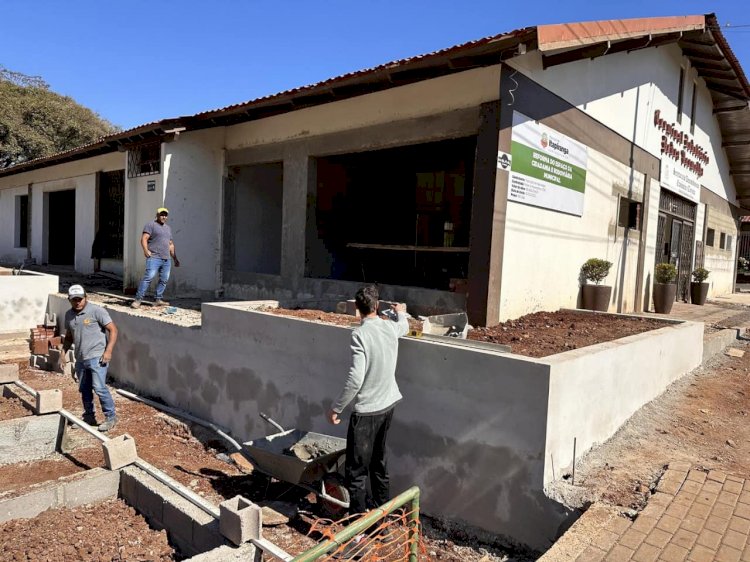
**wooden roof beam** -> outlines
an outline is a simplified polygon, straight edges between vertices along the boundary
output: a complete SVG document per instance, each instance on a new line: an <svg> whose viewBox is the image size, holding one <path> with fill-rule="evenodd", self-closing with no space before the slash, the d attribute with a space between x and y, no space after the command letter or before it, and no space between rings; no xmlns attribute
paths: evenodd
<svg viewBox="0 0 750 562"><path fill-rule="evenodd" d="M713 110L713 114L718 114L739 111L747 110L750 106L748 103L737 105L733 105L721 107L715 107Z"/></svg>

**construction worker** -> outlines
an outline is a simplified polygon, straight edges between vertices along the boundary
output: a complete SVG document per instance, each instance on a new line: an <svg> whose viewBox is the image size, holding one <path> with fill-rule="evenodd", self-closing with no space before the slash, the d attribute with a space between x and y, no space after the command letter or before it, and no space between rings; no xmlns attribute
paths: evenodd
<svg viewBox="0 0 750 562"><path fill-rule="evenodd" d="M168 305L163 296L171 271L170 256L172 259L175 267L179 267L180 263L177 257L170 226L166 224L170 212L167 208L161 207L157 209L155 220L149 222L144 226L140 242L146 259L146 265L144 274L139 284L134 301L130 304L132 308L139 308L152 280L158 272L159 278L156 291L155 306L163 306Z"/></svg>
<svg viewBox="0 0 750 562"><path fill-rule="evenodd" d="M402 398L395 377L398 349L398 339L408 333L409 328L404 304L393 305L398 321L385 320L378 317L378 291L375 286L361 288L355 295L355 304L361 315L361 325L353 330L351 340L352 362L343 390L328 412L327 417L331 424L339 424L341 412L352 402L354 411L350 415L347 438L345 481L350 497L350 514L363 513L369 509L386 503L390 498L389 480L386 455L386 440L396 404Z"/></svg>
<svg viewBox="0 0 750 562"><path fill-rule="evenodd" d="M93 392L97 394L105 420L98 427L99 431L106 432L115 427L117 420L114 401L106 385L107 370L117 338L118 331L107 310L88 301L85 291L81 285L72 285L68 291L68 299L72 308L65 313L64 328L66 332L61 355L61 366L63 370L67 361L67 352L73 343L75 347L75 371L84 408L83 421L92 426L97 425L94 409Z"/></svg>

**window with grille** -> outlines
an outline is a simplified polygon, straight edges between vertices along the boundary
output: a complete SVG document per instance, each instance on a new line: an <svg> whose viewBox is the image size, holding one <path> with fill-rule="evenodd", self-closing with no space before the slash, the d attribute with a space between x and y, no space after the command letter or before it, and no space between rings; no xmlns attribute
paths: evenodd
<svg viewBox="0 0 750 562"><path fill-rule="evenodd" d="M715 230L711 228L707 229L705 245L708 246L713 247L714 245L715 234Z"/></svg>
<svg viewBox="0 0 750 562"><path fill-rule="evenodd" d="M161 155L161 142L157 141L136 146L128 150L128 177L131 178L142 176L151 175L160 173Z"/></svg>

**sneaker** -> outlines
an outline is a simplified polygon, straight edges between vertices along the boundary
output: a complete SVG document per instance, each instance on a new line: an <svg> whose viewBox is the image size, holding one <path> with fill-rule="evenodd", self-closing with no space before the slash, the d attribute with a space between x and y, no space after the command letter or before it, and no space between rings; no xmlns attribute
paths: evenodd
<svg viewBox="0 0 750 562"><path fill-rule="evenodd" d="M82 420L87 424L91 426L98 426L95 415L94 413L84 413L83 417L82 415Z"/></svg>
<svg viewBox="0 0 750 562"><path fill-rule="evenodd" d="M131 302L131 308L137 309L141 307L141 301L136 299Z"/></svg>
<svg viewBox="0 0 750 562"><path fill-rule="evenodd" d="M114 428L118 420L117 416L112 416L111 418L107 418L104 423L100 424L98 427L98 431L103 432L107 432Z"/></svg>
<svg viewBox="0 0 750 562"><path fill-rule="evenodd" d="M156 299L154 305L158 307L167 306L169 305L169 302L165 301L161 299Z"/></svg>

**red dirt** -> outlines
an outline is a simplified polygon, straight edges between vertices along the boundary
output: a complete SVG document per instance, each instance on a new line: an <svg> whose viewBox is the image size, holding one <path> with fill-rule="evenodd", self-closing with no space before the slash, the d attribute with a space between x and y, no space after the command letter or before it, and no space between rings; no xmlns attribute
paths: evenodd
<svg viewBox="0 0 750 562"><path fill-rule="evenodd" d="M0 396L0 421L3 421L28 416L33 415L31 409L26 407L20 399L13 397L4 397Z"/></svg>
<svg viewBox="0 0 750 562"><path fill-rule="evenodd" d="M164 562L178 559L173 548L168 544L166 532L152 530L141 516L121 500L110 500L102 503L70 509L49 510L32 519L17 519L0 524L0 559L21 562L43 561L68 562L131 561L144 560Z"/></svg>
<svg viewBox="0 0 750 562"><path fill-rule="evenodd" d="M38 460L0 466L0 498L5 498L10 495L14 495L28 487L86 470L62 455L53 459Z"/></svg>
<svg viewBox="0 0 750 562"><path fill-rule="evenodd" d="M511 353L534 357L542 357L597 344L664 327L668 324L658 319L631 317L570 311L534 313L487 328L476 328L468 331L468 339L511 346ZM298 309L266 308L265 312L323 323L349 327L358 325L358 319L352 316L306 309ZM422 330L422 323L410 318L410 329Z"/></svg>

